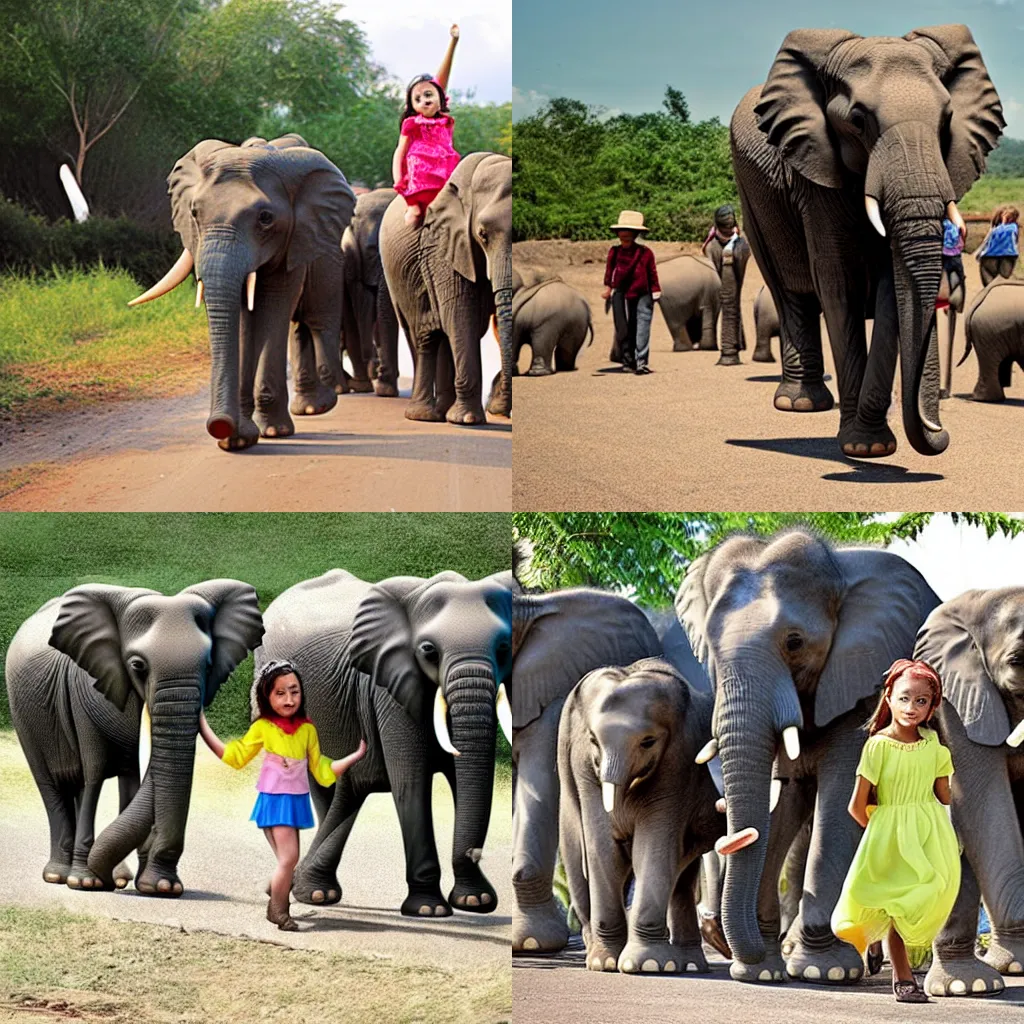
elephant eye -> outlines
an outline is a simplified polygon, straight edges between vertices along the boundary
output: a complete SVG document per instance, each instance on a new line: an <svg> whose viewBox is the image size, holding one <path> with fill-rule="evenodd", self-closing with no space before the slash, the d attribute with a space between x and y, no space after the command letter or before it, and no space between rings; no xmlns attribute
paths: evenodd
<svg viewBox="0 0 1024 1024"><path fill-rule="evenodd" d="M789 633L786 638L786 648L790 651L798 651L804 644L804 640L798 633Z"/></svg>
<svg viewBox="0 0 1024 1024"><path fill-rule="evenodd" d="M649 736L643 739L640 744L641 748L646 749L650 749L655 743L655 737Z"/></svg>
<svg viewBox="0 0 1024 1024"><path fill-rule="evenodd" d="M867 125L865 114L859 105L855 105L851 110L849 117L849 122L852 128L859 133L863 133Z"/></svg>
<svg viewBox="0 0 1024 1024"><path fill-rule="evenodd" d="M274 218L273 213L269 210L265 209L260 211L258 218L258 222L265 227L273 223Z"/></svg>
<svg viewBox="0 0 1024 1024"><path fill-rule="evenodd" d="M145 659L137 655L132 655L127 661L129 669L137 676L144 676L148 670L148 665Z"/></svg>
<svg viewBox="0 0 1024 1024"><path fill-rule="evenodd" d="M422 657L430 663L436 664L439 659L439 653L435 645L428 640L420 641L418 649Z"/></svg>

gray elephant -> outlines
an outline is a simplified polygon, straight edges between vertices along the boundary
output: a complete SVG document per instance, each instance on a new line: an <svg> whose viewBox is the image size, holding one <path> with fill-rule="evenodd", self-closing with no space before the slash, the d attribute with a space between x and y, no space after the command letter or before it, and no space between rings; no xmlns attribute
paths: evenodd
<svg viewBox="0 0 1024 1024"><path fill-rule="evenodd" d="M640 659L662 655L662 645L643 612L623 597L583 587L544 594L515 594L513 601L513 669L509 693L512 710L512 755L516 781L513 808L513 886L516 902L513 914L512 954L556 951L565 947L568 937L565 915L551 893L558 841L558 809L557 740L559 720L565 698L584 675L597 668L629 665Z"/></svg>
<svg viewBox="0 0 1024 1024"><path fill-rule="evenodd" d="M860 458L889 456L896 451L896 440L886 421L898 349L901 361L903 428L912 447L926 456L942 453L950 438L939 422L938 353L930 344L942 263L942 219L964 224L955 204L978 178L1004 127L1001 104L970 31L960 24L918 29L901 38L861 37L840 29L796 30L786 36L765 84L749 91L734 112L730 129L734 171L743 207L745 232L780 315L784 374L774 397L775 408L791 412L831 409L834 399L825 385L819 319L823 311L836 367L840 408L839 441L843 454ZM874 319L870 351L866 344L865 317Z"/></svg>
<svg viewBox="0 0 1024 1024"><path fill-rule="evenodd" d="M532 376L550 375L556 371L574 371L577 354L584 345L594 340L590 306L582 294L567 284L559 276L547 277L533 270L513 270L512 330L513 334L513 375L518 373L517 363L523 345L530 346L532 354L531 366L525 375Z"/></svg>
<svg viewBox="0 0 1024 1024"><path fill-rule="evenodd" d="M380 230L381 256L386 280L403 330L417 354L412 396L404 415L411 419L470 425L486 423L482 399L481 340L495 314L500 335L502 368L500 386L492 395L487 410L498 415L510 415L512 358L511 158L491 153L473 153L463 159L426 212L422 228L405 224L406 201L398 196L387 209Z"/></svg>
<svg viewBox="0 0 1024 1024"><path fill-rule="evenodd" d="M218 579L191 586L171 598L147 589L93 584L77 587L46 603L17 630L6 655L6 678L12 720L50 820L50 857L43 870L43 880L85 890L123 888L132 876L121 860L137 848L140 868L134 885L143 894L176 897L184 890L176 868L183 849L200 712L210 702L236 665L258 644L264 631L254 588L237 580ZM119 787L119 816L94 840L95 812L104 780L117 776ZM151 753L140 784L140 725L152 722Z"/></svg>
<svg viewBox="0 0 1024 1024"><path fill-rule="evenodd" d="M834 548L808 531L796 530L768 540L736 535L692 563L675 601L695 654L707 668L715 689L712 751L721 758L729 834L727 845L749 828L757 829L758 841L728 856L721 905L723 930L734 959L729 973L738 980L776 982L789 976L827 983L847 983L860 977L864 966L856 949L833 936L829 921L862 832L846 811L865 734L862 728L888 665L911 652L918 629L939 600L917 570L896 555L871 548ZM782 950L778 882L790 846L808 818L813 826L799 915Z"/></svg>
<svg viewBox="0 0 1024 1024"><path fill-rule="evenodd" d="M354 360L353 351L359 350L363 360L373 358L377 364L372 389L381 397L398 397L398 359L399 325L382 267L379 240L381 222L388 207L398 194L391 188L379 188L358 196L352 221L345 230L342 241L345 280L344 297L344 336L350 359Z"/></svg>
<svg viewBox="0 0 1024 1024"><path fill-rule="evenodd" d="M976 352L978 363L978 377L971 396L975 401L990 402L1001 402L1005 400L1004 387L1010 387L1013 363L1024 369L1024 281L997 278L987 286L972 300L965 317L965 349L958 366L965 361L973 348Z"/></svg>
<svg viewBox="0 0 1024 1024"><path fill-rule="evenodd" d="M775 362L771 347L771 338L780 336L779 318L770 291L763 285L755 298L753 310L756 338L755 350L752 356L752 361L763 362Z"/></svg>
<svg viewBox="0 0 1024 1024"><path fill-rule="evenodd" d="M323 272L336 274L342 234L352 215L355 198L342 173L322 153L295 143L295 135L268 143L256 138L242 146L206 139L177 162L168 179L174 226L184 245L182 256L163 279L130 304L152 300L178 286L194 267L201 301L205 300L211 344L211 409L206 428L224 450L238 450L255 444L260 437L285 437L294 433L287 394L286 363L290 324L296 312L310 266L323 256L333 261ZM320 315L312 310L313 297L304 305L314 343L318 340L317 358L328 377L340 375L339 337L326 338L323 326L337 324L337 296L329 287L316 290L318 303L331 307ZM309 391L298 390L294 409L323 411L337 400L332 387L324 386L320 372L310 376L308 359L301 382Z"/></svg>
<svg viewBox="0 0 1024 1024"><path fill-rule="evenodd" d="M598 669L582 679L565 701L558 734L558 769L560 784L560 846L572 905L582 925L588 969L630 973L710 971L703 952L694 899L701 857L724 831L723 816L714 809L718 794L709 771L693 762L711 736L712 697L692 689L681 674L663 659L646 659L626 667ZM631 873L636 881L628 920L623 896Z"/></svg>
<svg viewBox="0 0 1024 1024"><path fill-rule="evenodd" d="M498 902L495 891L479 867L491 810L497 724L511 733L505 684L511 670L511 573L473 581L448 571L429 578L394 577L372 585L338 569L291 587L272 602L265 613L266 634L256 656L257 668L269 660L289 660L303 680L307 712L317 729L324 754L334 757L366 740L369 752L330 790L309 782L320 823L314 841L296 871L292 893L301 903L330 904L342 899L336 871L347 839L365 798L375 792L392 792L404 839L408 893L400 912L415 916L451 916L452 908L479 913L493 912ZM456 807L452 862L455 883L447 899L442 895L431 807L432 775L442 772L451 786Z"/></svg>
<svg viewBox="0 0 1024 1024"><path fill-rule="evenodd" d="M944 701L934 719L943 742L951 750L955 771L951 779L953 821L963 846L961 889L949 919L933 944L933 964L925 980L925 990L932 995L960 995L999 991L1005 986L999 974L1018 975L1024 972L1024 858L1022 803L1024 708L1020 695L1024 687L1024 587L968 591L935 609L921 628L913 657L927 661L942 677ZM983 899L992 927L991 941L982 962L974 956L979 898Z"/></svg>
<svg viewBox="0 0 1024 1024"><path fill-rule="evenodd" d="M657 267L662 293L659 303L673 341L673 351L717 350L717 323L721 305L721 282L713 262L705 257L685 254L658 262Z"/></svg>
<svg viewBox="0 0 1024 1024"><path fill-rule="evenodd" d="M717 365L736 365L740 363L739 352L746 349L741 310L742 289L747 263L750 257L750 247L744 238L732 235L737 226L733 206L726 204L715 211L715 234L705 247L705 253L714 265L720 281L721 331L721 355ZM723 244L722 238L728 239Z"/></svg>

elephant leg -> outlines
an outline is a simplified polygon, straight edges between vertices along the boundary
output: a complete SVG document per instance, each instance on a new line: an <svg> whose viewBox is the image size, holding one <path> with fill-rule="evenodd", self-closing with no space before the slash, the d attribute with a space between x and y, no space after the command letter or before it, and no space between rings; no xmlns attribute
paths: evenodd
<svg viewBox="0 0 1024 1024"><path fill-rule="evenodd" d="M546 329L537 329L526 333L522 340L521 344L529 344L532 353L531 365L526 375L531 376L545 376L553 373L553 354L557 339L550 328Z"/></svg>
<svg viewBox="0 0 1024 1024"><path fill-rule="evenodd" d="M802 898L804 878L811 835L810 821L807 821L801 828L790 847L782 867L780 887L780 933L785 937L799 917L799 903ZM792 944L784 937L782 945L783 954L788 955L792 950Z"/></svg>
<svg viewBox="0 0 1024 1024"><path fill-rule="evenodd" d="M71 870L74 851L76 828L75 796L72 786L59 786L35 771L35 763L29 759L42 798L48 819L50 838L50 857L43 870L43 881L54 884L65 884Z"/></svg>
<svg viewBox="0 0 1024 1024"><path fill-rule="evenodd" d="M87 890L104 888L103 880L88 868L88 857L95 838L95 815L104 780L100 778L86 781L76 803L77 818L72 863L66 884L71 888Z"/></svg>
<svg viewBox="0 0 1024 1024"><path fill-rule="evenodd" d="M776 297L780 326L780 345L782 365L782 379L775 393L773 403L775 408L782 411L801 412L828 411L834 406L833 396L824 383L824 366L820 328L821 307L815 293L786 292Z"/></svg>
<svg viewBox="0 0 1024 1024"><path fill-rule="evenodd" d="M755 318L755 348L751 358L755 362L761 362L772 363L776 361L772 352L771 343L772 333L771 324L765 322L764 318Z"/></svg>
<svg viewBox="0 0 1024 1024"><path fill-rule="evenodd" d="M673 352L691 351L698 347L702 336L703 320L702 314L699 312L685 320L673 330L666 317L665 319L673 339ZM665 312L662 307L663 317Z"/></svg>
<svg viewBox="0 0 1024 1024"><path fill-rule="evenodd" d="M218 446L224 450L234 450L249 447L257 443L260 435L259 429L254 420L256 367L259 360L262 338L256 330L253 314L243 307L240 315L239 326L239 395L240 421L235 437L224 439L218 442Z"/></svg>
<svg viewBox="0 0 1024 1024"><path fill-rule="evenodd" d="M702 946L702 933L695 904L695 894L701 872L702 857L696 856L680 873L669 902L668 915L670 943L682 953L678 969L682 972L695 972L702 973L710 971Z"/></svg>
<svg viewBox="0 0 1024 1024"><path fill-rule="evenodd" d="M439 414L443 417L454 405L456 401L455 380L455 367L450 340L443 338L438 348L437 373L435 386L436 396L436 407Z"/></svg>
<svg viewBox="0 0 1024 1024"><path fill-rule="evenodd" d="M1001 346L999 338L988 339L974 326L972 332L972 340L978 363L978 377L972 393L972 400L983 402L1001 402L1006 399L1002 380L1002 364L999 360ZM977 323L977 315L972 322Z"/></svg>
<svg viewBox="0 0 1024 1024"><path fill-rule="evenodd" d="M345 845L367 794L363 788L357 789L343 777L334 788L335 792L329 806L320 819L320 824L313 842L294 873L292 892L297 901L315 905L334 904L342 899L342 888L337 876L338 868Z"/></svg>
<svg viewBox="0 0 1024 1024"><path fill-rule="evenodd" d="M378 340L379 363L375 385L375 392L382 397L398 397L398 376L399 358L398 354L399 332L398 323L390 296L386 287L382 284L376 289L373 298L376 308L376 325Z"/></svg>
<svg viewBox="0 0 1024 1024"><path fill-rule="evenodd" d="M1024 929L1019 922L1007 919L1007 915L997 910L991 917L992 928L991 941L985 956L985 962L1003 974L1016 975L1024 973ZM1024 780L1018 780L1012 783L1011 789L1016 811L1016 820L1006 823L1003 827L1014 830L1020 835L1021 824L1024 820Z"/></svg>
<svg viewBox="0 0 1024 1024"><path fill-rule="evenodd" d="M473 912L488 912L496 906L496 894L475 860L464 856L454 856L458 836L454 836L452 865L454 877L454 885L448 897L449 903L456 908ZM436 769L443 773L450 787L457 818L459 811L459 802L457 780L454 759L449 759L440 765Z"/></svg>
<svg viewBox="0 0 1024 1024"><path fill-rule="evenodd" d="M478 425L486 423L482 399L483 383L482 379L481 338L484 333L477 325L479 318L476 307L482 299L476 294L478 287L467 285L458 297L451 329L447 330L454 367L454 381L455 401L446 411L447 422L459 425Z"/></svg>
<svg viewBox="0 0 1024 1024"><path fill-rule="evenodd" d="M439 332L431 332L423 338L417 337L415 342L417 355L411 398L405 412L405 417L414 420L438 422L444 420L444 413L438 411L435 391L440 349L448 344ZM406 329L408 337L413 337Z"/></svg>
<svg viewBox="0 0 1024 1024"><path fill-rule="evenodd" d="M346 331L340 340L349 357L353 372L348 381L348 387L351 392L364 394L373 392L374 388L369 376L368 359L363 352L358 332L350 332ZM338 372L340 376L344 371L339 363Z"/></svg>
<svg viewBox="0 0 1024 1024"><path fill-rule="evenodd" d="M289 408L292 415L317 415L327 412L336 405L338 397L333 384L341 370L336 357L332 364L328 362L326 375L330 380L323 379L324 366L321 360L330 358L323 350L323 333L311 329L307 324L292 322L289 335L289 350L293 376L294 393Z"/></svg>
<svg viewBox="0 0 1024 1024"><path fill-rule="evenodd" d="M701 312L701 334L698 348L703 351L717 351L719 347L718 342L718 325L720 310L720 297L717 291L713 296L709 296L702 305Z"/></svg>
<svg viewBox="0 0 1024 1024"><path fill-rule="evenodd" d="M140 778L137 768L136 771L118 776L119 800L119 814L123 814L134 798L140 787ZM119 889L126 887L134 876L132 871L125 862L121 861L114 869L113 875L115 887Z"/></svg>
<svg viewBox="0 0 1024 1024"><path fill-rule="evenodd" d="M286 437L294 434L294 424L289 413L286 375L287 347L291 320L301 292L305 271L301 268L289 273L269 274L263 279L258 279L253 316L255 333L260 339L253 394L255 409L253 419L263 437Z"/></svg>
<svg viewBox="0 0 1024 1024"><path fill-rule="evenodd" d="M742 327L738 285L732 264L724 264L722 270L722 284L720 293L721 317L721 356L716 365L736 365L740 363L739 352L744 346L742 334Z"/></svg>
<svg viewBox="0 0 1024 1024"><path fill-rule="evenodd" d="M568 941L568 930L564 913L553 894L552 884L559 838L559 781L556 769L558 724L563 700L550 703L541 716L513 736L514 760L518 770L513 819L512 879L514 894L512 952L552 952L562 949ZM571 870L570 857L564 859L567 876ZM584 879L577 889L586 887Z"/></svg>
<svg viewBox="0 0 1024 1024"><path fill-rule="evenodd" d="M978 914L981 898L977 879L966 856L961 856L961 880L959 892L953 908L934 943L932 964L925 979L924 988L927 993L934 996L968 995L1001 992L1005 985L998 970L977 958L975 952L978 923Z"/></svg>

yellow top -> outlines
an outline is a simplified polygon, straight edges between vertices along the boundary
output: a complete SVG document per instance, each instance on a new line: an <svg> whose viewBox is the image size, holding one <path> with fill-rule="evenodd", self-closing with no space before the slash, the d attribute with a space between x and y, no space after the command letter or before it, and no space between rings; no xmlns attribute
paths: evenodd
<svg viewBox="0 0 1024 1024"><path fill-rule="evenodd" d="M258 718L244 736L227 744L222 757L224 763L238 770L252 760L261 748L280 757L307 762L312 775L322 785L326 787L335 785L336 777L331 767L331 759L321 754L318 736L315 726L310 722L305 722L292 734L287 734L276 724L264 718Z"/></svg>

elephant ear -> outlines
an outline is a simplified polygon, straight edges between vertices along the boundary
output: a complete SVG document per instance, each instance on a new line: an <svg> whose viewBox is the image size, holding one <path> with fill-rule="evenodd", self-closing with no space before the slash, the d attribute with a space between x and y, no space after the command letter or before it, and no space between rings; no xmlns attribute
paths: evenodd
<svg viewBox="0 0 1024 1024"><path fill-rule="evenodd" d="M355 196L341 171L319 151L294 145L276 152L275 165L293 198L294 225L288 250L287 265L288 271L311 263L322 256L339 251L344 230L351 220L355 205Z"/></svg>
<svg viewBox="0 0 1024 1024"><path fill-rule="evenodd" d="M903 558L889 552L867 548L846 548L835 552L845 585L832 644L825 666L820 676L815 696L814 721L819 728L854 708L859 701L873 696L879 691L886 672L895 660L910 656L920 624L940 602L921 574Z"/></svg>
<svg viewBox="0 0 1024 1024"><path fill-rule="evenodd" d="M205 707L209 706L221 686L240 662L260 644L265 631L255 589L249 584L233 579L215 579L186 588L182 593L197 594L213 607L213 615L208 627L213 643L210 669L207 677L203 702Z"/></svg>
<svg viewBox="0 0 1024 1024"><path fill-rule="evenodd" d="M95 680L94 686L122 712L125 708L129 695L134 687L123 660L119 623L121 612L135 597L153 593L149 590L103 585L83 585L67 592L61 601L60 610L49 639L50 646L68 656Z"/></svg>
<svg viewBox="0 0 1024 1024"><path fill-rule="evenodd" d="M195 258L198 254L199 239L197 226L191 212L191 204L194 191L203 181L208 167L216 153L223 149L232 148L230 144L219 140L203 140L177 162L167 180L171 204L172 219L174 228L181 238L183 245Z"/></svg>
<svg viewBox="0 0 1024 1024"><path fill-rule="evenodd" d="M693 655L702 665L713 683L710 646L705 630L705 623L710 602L704 588L706 570L710 557L710 552L694 560L688 568L674 602L676 616L686 633Z"/></svg>
<svg viewBox="0 0 1024 1024"><path fill-rule="evenodd" d="M969 591L933 610L919 632L914 657L925 661L938 672L943 684L943 695L955 708L971 740L982 745L996 746L1004 743L1010 731L1010 722L1002 697L991 676L980 642L971 630L972 617L967 614L970 605L976 605L983 593L979 591Z"/></svg>
<svg viewBox="0 0 1024 1024"><path fill-rule="evenodd" d="M429 227L437 236L446 259L460 276L471 282L476 282L477 278L472 241L470 237L473 201L472 177L478 164L490 154L476 153L462 160L455 169L444 187L427 209L424 219L424 227Z"/></svg>
<svg viewBox="0 0 1024 1024"><path fill-rule="evenodd" d="M996 145L1006 125L1000 100L971 32L966 26L953 24L918 29L906 35L906 39L924 46L931 54L936 71L950 95L954 112L950 124L950 142L946 165L958 202L985 170L987 155Z"/></svg>
<svg viewBox="0 0 1024 1024"><path fill-rule="evenodd" d="M829 131L825 111L827 97L819 69L833 50L844 41L861 38L844 30L820 29L801 29L790 32L783 42L754 109L759 125L771 145L778 148L785 163L809 180L824 187L840 188L842 184L840 165Z"/></svg>

